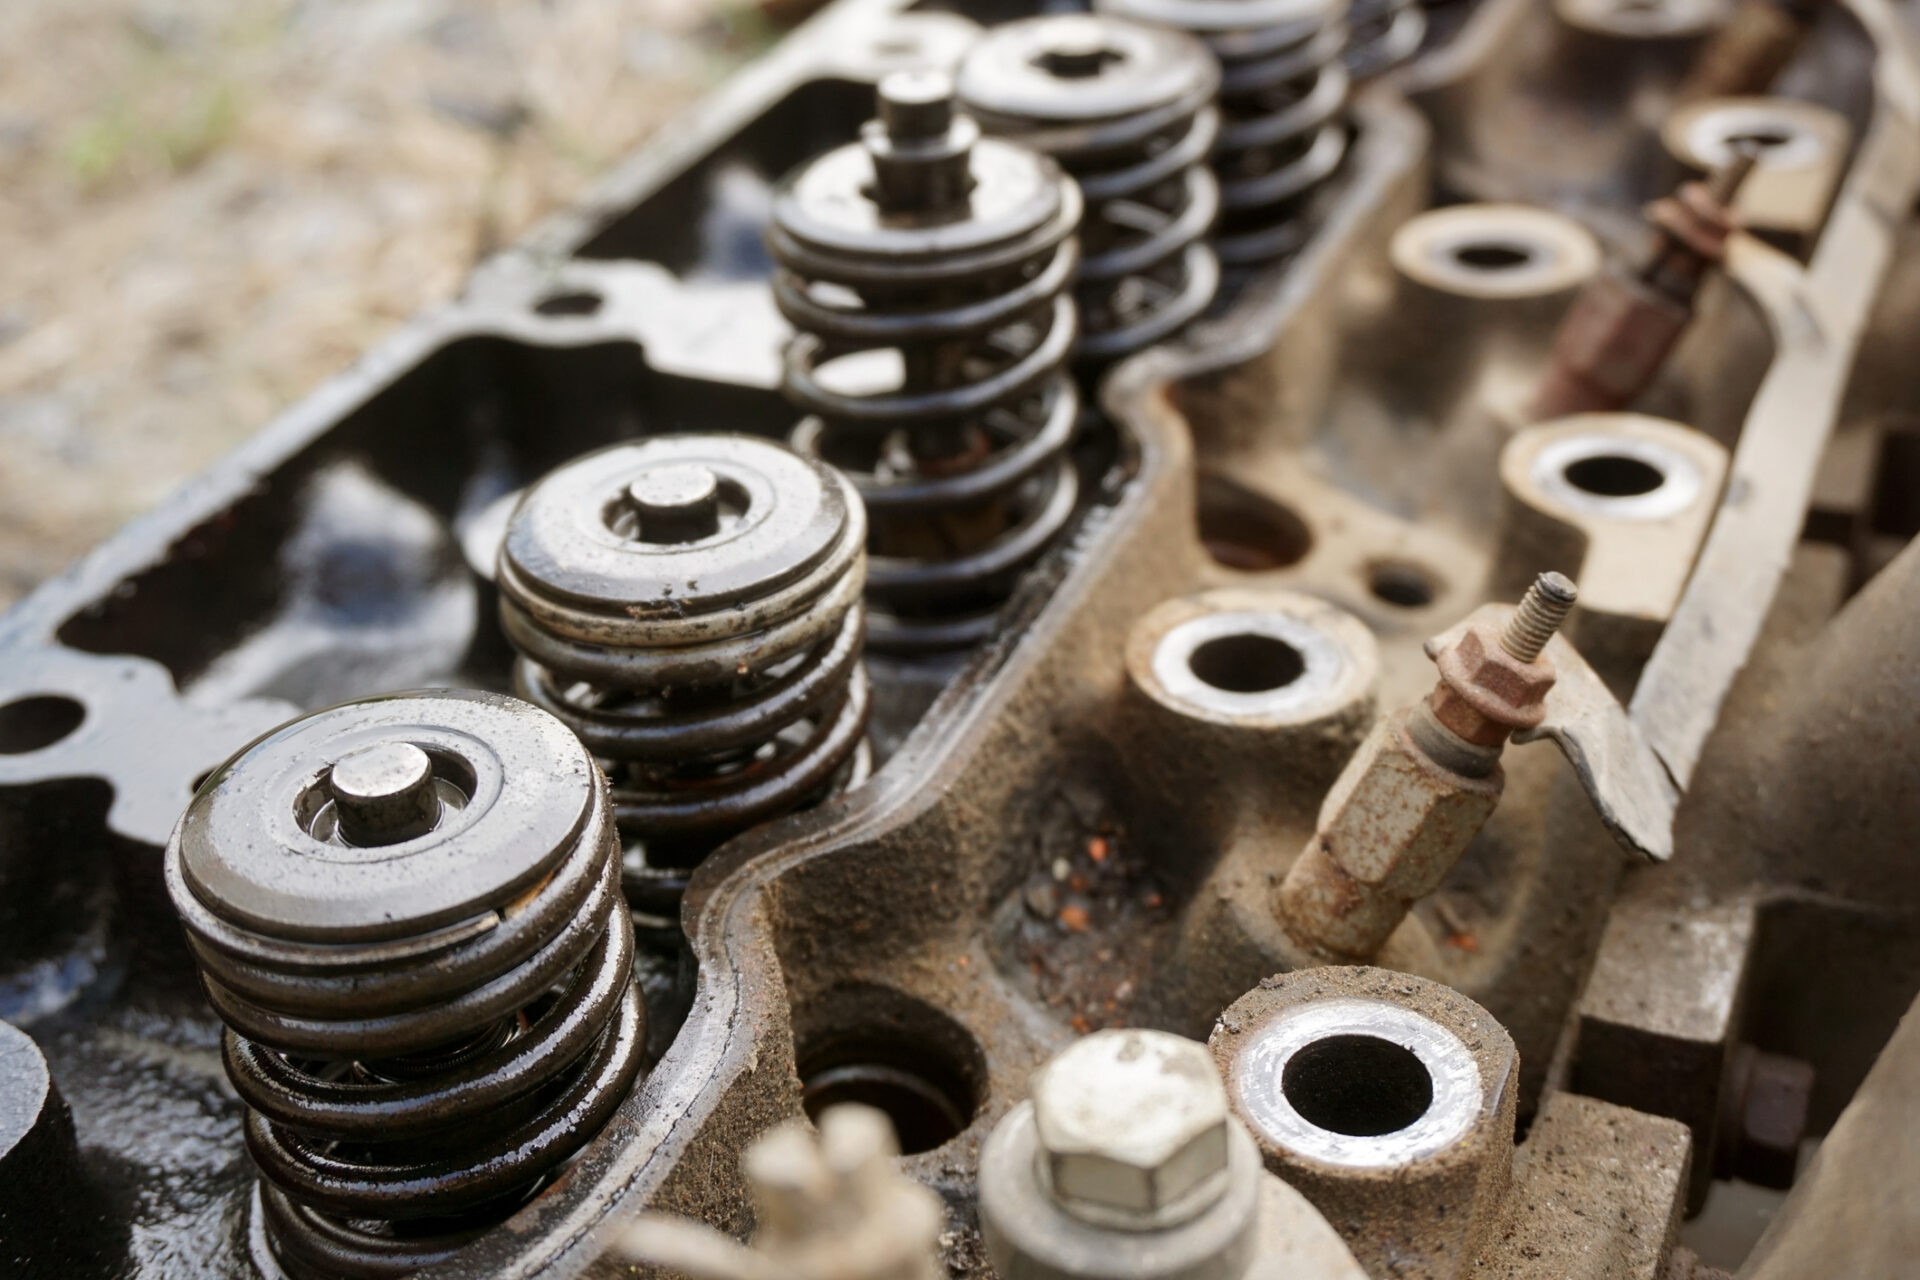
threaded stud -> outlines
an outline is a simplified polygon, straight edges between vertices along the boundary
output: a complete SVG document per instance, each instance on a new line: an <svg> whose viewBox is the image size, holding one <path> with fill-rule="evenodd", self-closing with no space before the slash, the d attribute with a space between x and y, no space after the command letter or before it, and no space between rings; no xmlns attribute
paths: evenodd
<svg viewBox="0 0 1920 1280"><path fill-rule="evenodd" d="M1521 662L1533 662L1560 627L1577 600L1577 590L1574 583L1562 574L1550 571L1539 575L1526 593L1501 636L1502 649Z"/></svg>

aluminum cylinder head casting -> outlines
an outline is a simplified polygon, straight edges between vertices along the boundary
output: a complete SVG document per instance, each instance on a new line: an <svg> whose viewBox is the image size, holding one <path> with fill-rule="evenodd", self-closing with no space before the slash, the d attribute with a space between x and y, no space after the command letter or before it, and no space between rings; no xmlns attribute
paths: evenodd
<svg viewBox="0 0 1920 1280"><path fill-rule="evenodd" d="M218 770L195 797L166 852L166 881L214 1009L225 1023L224 1066L246 1109L246 1143L262 1176L255 1203L256 1262L299 1279L400 1276L445 1258L520 1207L600 1131L640 1073L644 1011L630 976L635 944L619 891L618 848L605 778L565 725L534 707L500 695L442 690L344 705L296 720L255 743Z"/></svg>
<svg viewBox="0 0 1920 1280"><path fill-rule="evenodd" d="M990 134L1010 138L1056 158L1080 186L1088 208L1079 232L1082 254L1075 290L1082 330L1074 353L1081 364L1099 367L1173 335L1208 306L1219 283L1219 264L1205 241L1219 210L1219 186L1207 164L1219 132L1219 66L1204 44L1182 33L1105 15L1062 14L1012 22L992 29L972 48L955 76L960 105Z"/></svg>
<svg viewBox="0 0 1920 1280"><path fill-rule="evenodd" d="M1332 968L1282 975L1241 998L1223 1014L1209 1042L1237 1115L1251 1132L1267 1169L1298 1189L1336 1226L1369 1273L1436 1279L1467 1274L1478 1251L1499 1220L1512 1179L1518 1059L1511 1038L1488 1012L1443 984L1373 968Z"/></svg>
<svg viewBox="0 0 1920 1280"><path fill-rule="evenodd" d="M1348 133L1344 117L1350 78L1341 58L1348 34L1346 0L1255 0L1227 5L1201 0L1097 0L1096 11L1191 33L1205 41L1223 64L1220 100L1222 127L1212 164L1221 184L1222 214L1212 242L1224 267L1248 268L1296 253L1309 236L1309 199L1336 174L1347 151Z"/></svg>
<svg viewBox="0 0 1920 1280"><path fill-rule="evenodd" d="M568 463L531 488L511 518L499 562L501 624L516 650L515 689L568 725L609 770L620 831L630 842L626 886L635 908L661 928L671 928L689 870L717 845L751 826L813 803L866 777L868 686L861 660L866 529L862 502L847 479L769 440L687 434L616 446Z"/></svg>
<svg viewBox="0 0 1920 1280"><path fill-rule="evenodd" d="M1066 364L1078 331L1070 285L1078 259L1079 189L1050 158L1004 140L980 137L979 125L956 109L952 79L941 71L889 74L878 87L878 117L864 127L861 140L806 163L780 184L768 233L775 302L797 333L785 352L784 390L807 418L794 430L795 448L849 472L873 520L868 584L875 650L918 655L960 649L984 639L1018 577L1053 545L1075 509L1079 481L1067 455L1080 403Z"/></svg>

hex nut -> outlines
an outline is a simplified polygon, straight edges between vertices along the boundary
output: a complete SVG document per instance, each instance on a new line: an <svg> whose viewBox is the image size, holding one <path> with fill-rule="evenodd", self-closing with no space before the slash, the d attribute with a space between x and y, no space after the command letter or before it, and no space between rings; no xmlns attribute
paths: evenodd
<svg viewBox="0 0 1920 1280"><path fill-rule="evenodd" d="M1347 874L1366 887L1409 901L1430 893L1492 813L1503 785L1498 772L1484 779L1468 779L1436 765L1411 741L1404 712L1380 722L1324 800L1318 826L1318 840L1329 857Z"/></svg>
<svg viewBox="0 0 1920 1280"><path fill-rule="evenodd" d="M1545 718L1544 698L1555 682L1555 670L1545 658L1523 663L1502 646L1500 637L1509 608L1491 605L1475 612L1467 623L1435 644L1431 654L1441 677L1443 689L1435 692L1433 711L1445 726L1467 740L1484 745L1499 745L1514 730L1534 728Z"/></svg>
<svg viewBox="0 0 1920 1280"><path fill-rule="evenodd" d="M1210 1207L1226 1189L1229 1105L1217 1068L1203 1045L1172 1034L1141 1030L1112 1030L1093 1033L1057 1056L1035 1076L1032 1097L1038 1144L1036 1174L1061 1208L1087 1223L1136 1231L1157 1230L1187 1222Z"/></svg>

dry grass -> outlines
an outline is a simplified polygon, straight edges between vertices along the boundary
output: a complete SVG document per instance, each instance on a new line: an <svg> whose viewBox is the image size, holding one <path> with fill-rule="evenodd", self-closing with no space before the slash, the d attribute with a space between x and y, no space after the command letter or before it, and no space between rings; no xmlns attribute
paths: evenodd
<svg viewBox="0 0 1920 1280"><path fill-rule="evenodd" d="M758 34L704 0L12 0L0 6L0 583L1 607L165 494L422 305L451 293L476 259L577 194L601 169L731 69Z"/></svg>

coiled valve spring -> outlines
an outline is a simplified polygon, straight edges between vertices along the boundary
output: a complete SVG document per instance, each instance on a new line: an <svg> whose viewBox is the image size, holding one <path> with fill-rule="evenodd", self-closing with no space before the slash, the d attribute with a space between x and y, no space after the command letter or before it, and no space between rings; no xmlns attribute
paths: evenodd
<svg viewBox="0 0 1920 1280"><path fill-rule="evenodd" d="M954 110L952 81L942 72L890 74L879 88L879 119L866 124L861 141L821 156L782 182L768 235L778 307L798 332L786 351L785 391L807 417L794 432L795 447L849 472L866 502L872 523L869 593L874 648L921 654L964 647L984 637L1021 573L1045 552L1071 519L1079 487L1067 454L1078 412L1078 394L1064 366L1076 336L1075 308L1068 289L1077 259L1078 189L1050 159L1004 141L980 138L977 124Z"/></svg>
<svg viewBox="0 0 1920 1280"><path fill-rule="evenodd" d="M728 837L864 779L871 765L865 735L870 690L862 663L865 517L860 498L843 476L772 441L736 436L680 435L615 446L568 463L530 488L509 522L498 565L503 630L520 654L513 677L519 694L567 723L610 772L617 823L628 842L625 882L629 900L650 926L671 931L691 868Z"/></svg>
<svg viewBox="0 0 1920 1280"><path fill-rule="evenodd" d="M214 1009L226 1024L225 1068L245 1106L245 1140L262 1175L255 1236L293 1277L396 1277L440 1260L516 1209L604 1126L638 1075L644 1042L644 1012L630 975L635 944L619 892L617 849L606 780L567 728L529 705L497 694L439 691L344 705L292 722L230 760L197 794L167 849L166 880Z"/></svg>
<svg viewBox="0 0 1920 1280"><path fill-rule="evenodd" d="M1212 243L1224 267L1254 267L1297 252L1307 239L1309 198L1338 171L1349 141L1344 116L1350 79L1341 59L1347 40L1347 0L1135 0L1096 0L1097 11L1191 33L1205 41L1218 57L1223 69L1219 102L1223 122L1212 165L1221 185L1222 211Z"/></svg>
<svg viewBox="0 0 1920 1280"><path fill-rule="evenodd" d="M1181 33L1105 16L1068 14L1015 21L992 29L972 48L956 77L960 104L990 134L1011 138L1055 158L1079 183L1088 211L1080 230L1082 257L1075 293L1082 326L1075 357L1096 367L1163 340L1206 308L1219 284L1219 265L1205 239L1220 209L1219 186L1207 164L1221 126L1213 101L1219 89L1219 65L1202 43Z"/></svg>
<svg viewBox="0 0 1920 1280"><path fill-rule="evenodd" d="M1427 32L1427 16L1420 0L1354 0L1348 15L1349 39L1343 60L1351 76L1357 80L1370 79L1403 63L1417 52Z"/></svg>

